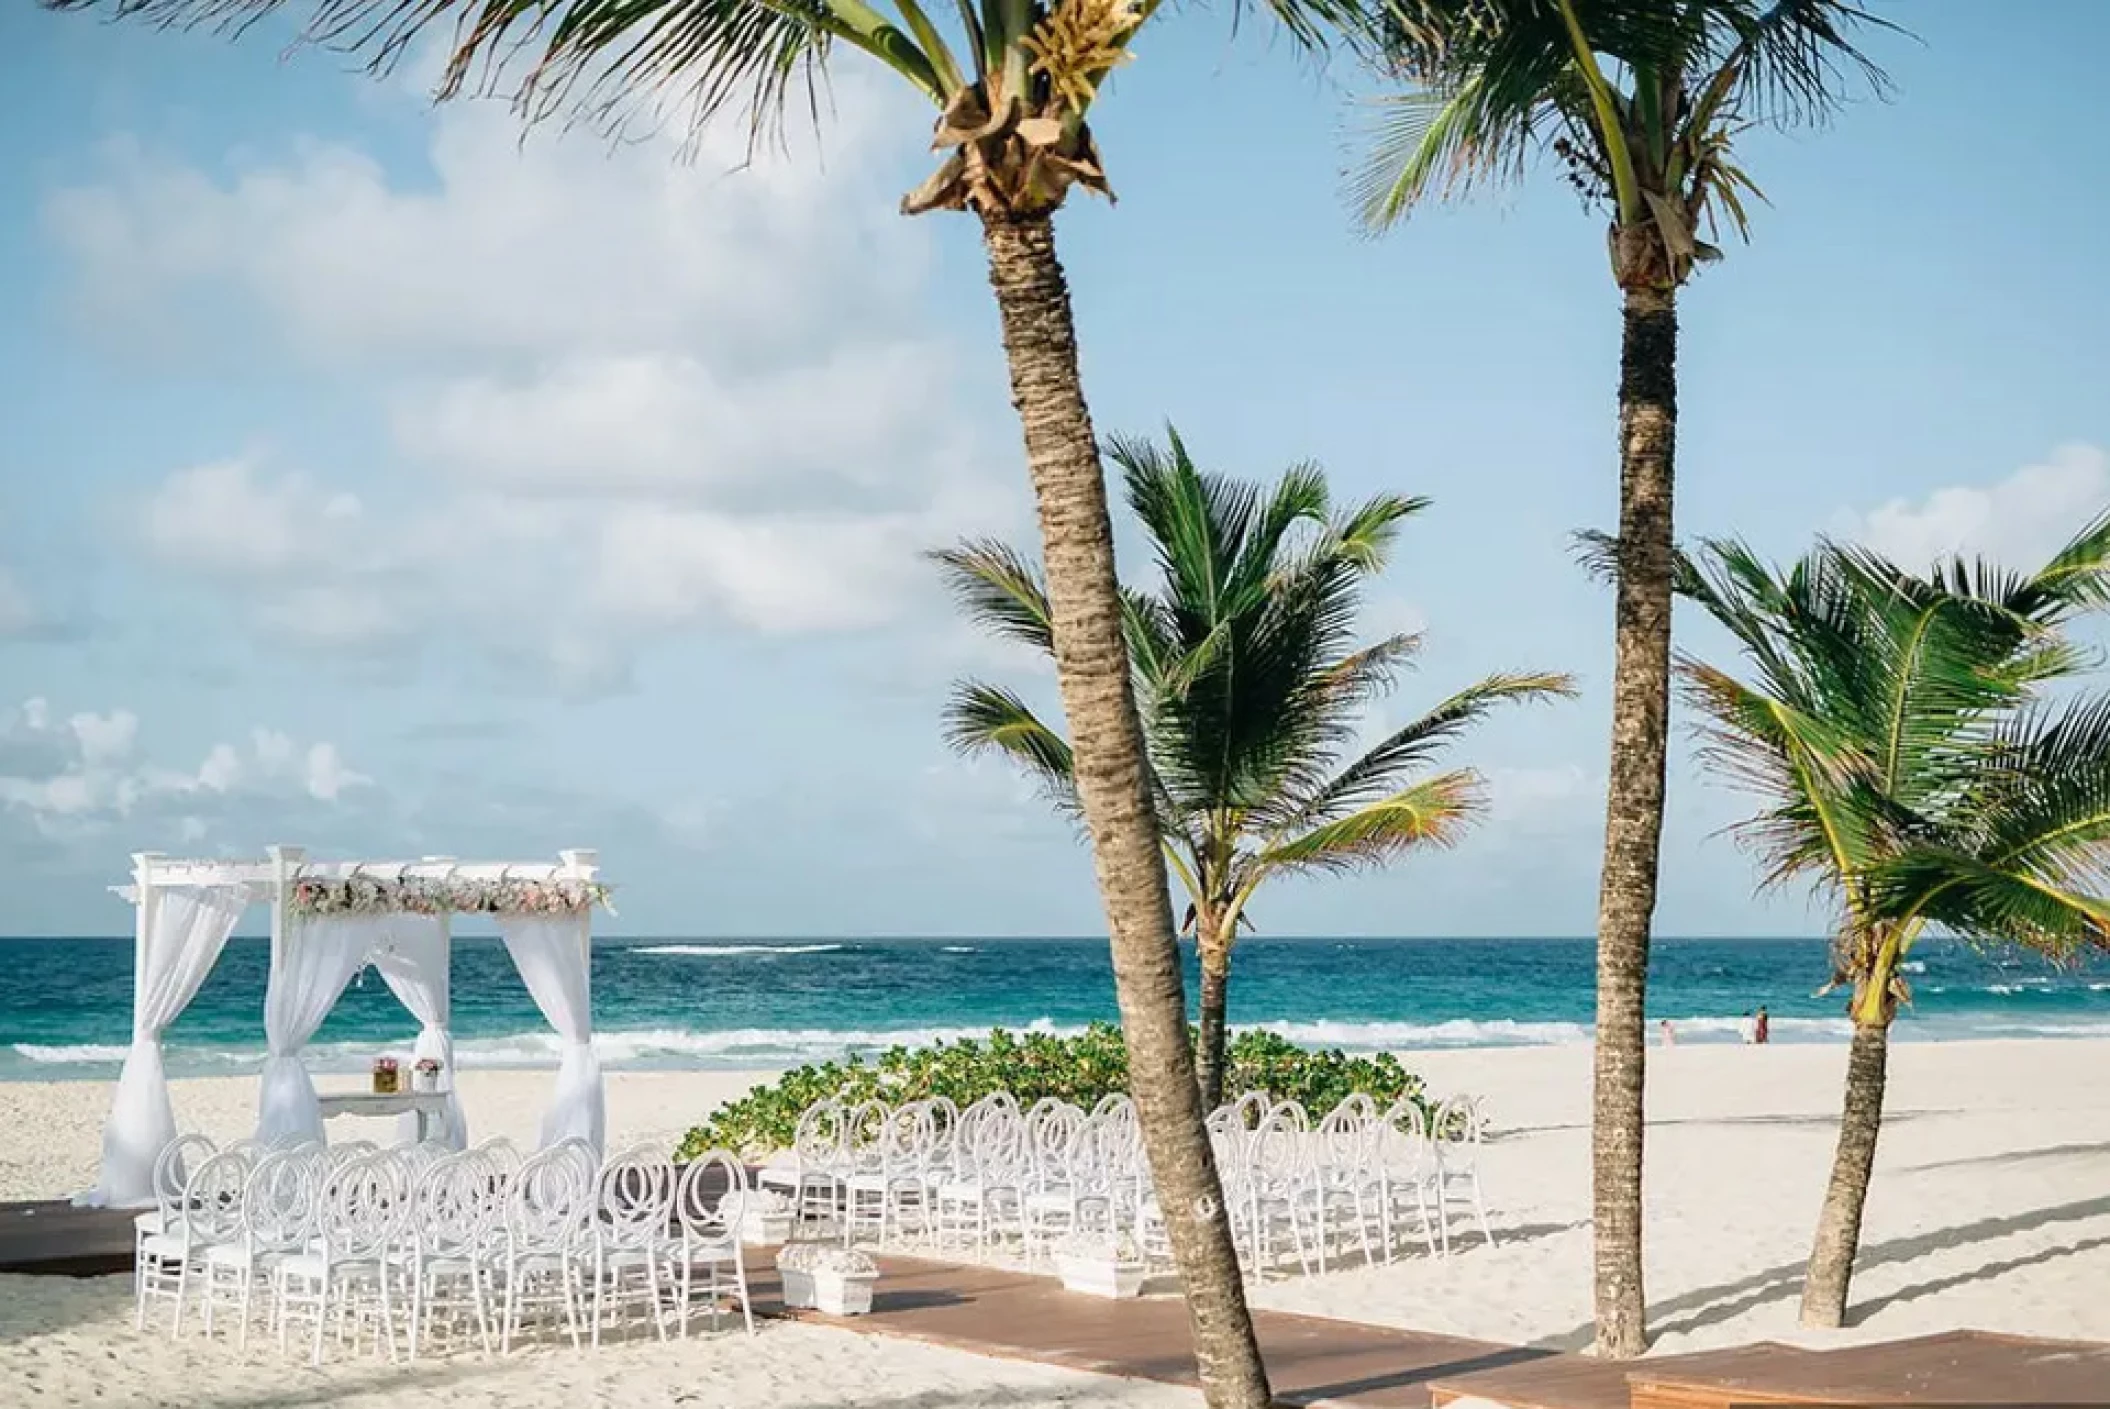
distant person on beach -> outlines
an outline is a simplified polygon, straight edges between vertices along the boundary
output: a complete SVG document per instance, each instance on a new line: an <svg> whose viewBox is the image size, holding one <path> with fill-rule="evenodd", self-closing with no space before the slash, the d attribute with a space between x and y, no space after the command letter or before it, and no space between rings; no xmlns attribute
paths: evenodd
<svg viewBox="0 0 2110 1409"><path fill-rule="evenodd" d="M1663 1046L1667 1048L1675 1045L1674 1025L1670 1019L1664 1018L1660 1026Z"/></svg>
<svg viewBox="0 0 2110 1409"><path fill-rule="evenodd" d="M1757 1023L1752 1013L1748 1011L1740 1021L1738 1030L1741 1041L1748 1045L1757 1042Z"/></svg>
<svg viewBox="0 0 2110 1409"><path fill-rule="evenodd" d="M1769 1043L1769 1017L1765 1007L1760 1007L1757 1011L1755 1020L1753 1041L1760 1046Z"/></svg>

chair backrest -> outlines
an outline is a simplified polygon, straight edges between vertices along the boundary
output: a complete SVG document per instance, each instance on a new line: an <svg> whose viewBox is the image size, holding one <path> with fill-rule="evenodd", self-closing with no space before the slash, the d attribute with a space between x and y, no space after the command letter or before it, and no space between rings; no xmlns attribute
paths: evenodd
<svg viewBox="0 0 2110 1409"><path fill-rule="evenodd" d="M692 1247L738 1245L740 1231L737 1220L741 1205L751 1192L745 1169L729 1151L713 1149L696 1156L683 1171L674 1202L675 1218L686 1242Z"/></svg>
<svg viewBox="0 0 2110 1409"><path fill-rule="evenodd" d="M242 1208L244 1225L251 1247L259 1251L290 1252L304 1248L315 1233L324 1162L319 1148L300 1142L283 1149L272 1149L258 1160L247 1182Z"/></svg>
<svg viewBox="0 0 2110 1409"><path fill-rule="evenodd" d="M333 1162L324 1172L315 1230L325 1256L332 1261L374 1261L385 1257L410 1217L409 1188L401 1162L384 1153L376 1151Z"/></svg>
<svg viewBox="0 0 2110 1409"><path fill-rule="evenodd" d="M211 1244L237 1241L241 1233L244 1201L252 1165L243 1152L225 1149L204 1159L191 1171L182 1194L183 1221L191 1242Z"/></svg>
<svg viewBox="0 0 2110 1409"><path fill-rule="evenodd" d="M418 1172L412 1188L409 1232L419 1251L427 1257L470 1257L484 1248L500 1208L493 1191L489 1163L475 1150L433 1159Z"/></svg>
<svg viewBox="0 0 2110 1409"><path fill-rule="evenodd" d="M929 1165L936 1142L936 1127L929 1102L916 1101L902 1104L890 1113L884 1132L881 1152L883 1167L890 1176L901 1176L919 1173Z"/></svg>
<svg viewBox="0 0 2110 1409"><path fill-rule="evenodd" d="M873 1100L858 1104L847 1113L843 1143L843 1155L851 1167L862 1170L876 1170L882 1167L892 1109L885 1102Z"/></svg>
<svg viewBox="0 0 2110 1409"><path fill-rule="evenodd" d="M1262 1123L1248 1144L1248 1168L1256 1179L1277 1184L1285 1184L1301 1178L1310 1171L1310 1147L1305 1126L1296 1119L1299 1113L1277 1106Z"/></svg>
<svg viewBox="0 0 2110 1409"><path fill-rule="evenodd" d="M514 1176L504 1208L503 1224L509 1245L515 1253L551 1253L564 1250L584 1227L593 1205L594 1178L573 1153L560 1146L549 1147L525 1159Z"/></svg>
<svg viewBox="0 0 2110 1409"><path fill-rule="evenodd" d="M1102 1096L1089 1113L1095 1117L1106 1115L1125 1106L1133 1109L1133 1099L1125 1092L1115 1091Z"/></svg>
<svg viewBox="0 0 2110 1409"><path fill-rule="evenodd" d="M598 1174L594 1230L603 1243L612 1247L633 1248L650 1246L669 1232L678 1176L670 1159L658 1146L639 1146L611 1157Z"/></svg>
<svg viewBox="0 0 2110 1409"><path fill-rule="evenodd" d="M847 1133L844 1107L840 1101L831 1098L817 1102L801 1113L794 1135L793 1151L802 1169L824 1168L840 1158Z"/></svg>
<svg viewBox="0 0 2110 1409"><path fill-rule="evenodd" d="M152 1171L152 1185L157 1207L165 1227L179 1215L188 1174L217 1151L214 1142L202 1133L177 1135L157 1154Z"/></svg>
<svg viewBox="0 0 2110 1409"><path fill-rule="evenodd" d="M1448 1168L1462 1170L1470 1168L1478 1155L1486 1124L1485 1112L1470 1097L1451 1097L1439 1104L1429 1121L1429 1132L1438 1156Z"/></svg>

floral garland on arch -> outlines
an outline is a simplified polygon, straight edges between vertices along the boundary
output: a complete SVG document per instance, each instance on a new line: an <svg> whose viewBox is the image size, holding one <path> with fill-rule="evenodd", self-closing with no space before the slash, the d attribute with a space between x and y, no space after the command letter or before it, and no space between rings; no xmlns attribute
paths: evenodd
<svg viewBox="0 0 2110 1409"><path fill-rule="evenodd" d="M343 879L300 878L294 881L289 899L291 913L303 917L398 914L517 914L552 917L581 916L596 905L614 914L608 887L598 882L573 880L483 880L456 878L355 876Z"/></svg>

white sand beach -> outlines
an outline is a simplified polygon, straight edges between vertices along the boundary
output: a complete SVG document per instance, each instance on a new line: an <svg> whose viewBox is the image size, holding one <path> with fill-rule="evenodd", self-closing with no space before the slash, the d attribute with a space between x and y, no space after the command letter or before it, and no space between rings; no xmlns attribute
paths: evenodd
<svg viewBox="0 0 2110 1409"><path fill-rule="evenodd" d="M2110 1040L1898 1045L1851 1326L1813 1343L1892 1338L1959 1326L2110 1341L2110 1089L2100 1081ZM554 1350L494 1363L461 1356L402 1369L350 1357L313 1372L258 1349L244 1362L224 1346L133 1335L121 1278L82 1283L0 1277L0 1385L25 1386L34 1402L254 1406L310 1402L543 1406L774 1403L1197 1405L1197 1396L813 1326L769 1325L755 1343L729 1335L686 1345L624 1344L585 1357ZM1844 1045L1688 1048L1651 1051L1648 1286L1659 1352L1800 1336L1794 1325L1800 1269L1828 1168ZM1564 1047L1412 1053L1406 1059L1440 1094L1464 1089L1485 1095L1504 1134L1486 1150L1485 1180L1501 1245L1488 1251L1468 1232L1447 1264L1421 1258L1268 1282L1253 1292L1257 1305L1524 1343L1579 1349L1589 1339L1588 1048ZM0 1198L57 1197L92 1181L105 1087L86 1083L0 1084ZM609 1080L610 1142L671 1141L702 1112L759 1077L724 1073L613 1073ZM478 1133L531 1137L549 1074L470 1071L461 1082ZM180 1121L221 1137L243 1134L252 1112L254 1081L218 1078L174 1083Z"/></svg>

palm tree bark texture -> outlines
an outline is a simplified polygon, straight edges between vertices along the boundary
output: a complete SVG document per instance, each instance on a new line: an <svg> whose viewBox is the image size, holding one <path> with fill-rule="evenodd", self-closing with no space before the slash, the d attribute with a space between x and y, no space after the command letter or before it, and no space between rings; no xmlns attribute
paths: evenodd
<svg viewBox="0 0 2110 1409"><path fill-rule="evenodd" d="M1211 1406L1262 1409L1273 1401L1251 1326L1211 1145L1198 1135L1204 1120L1186 1023L1183 980L1123 632L1106 489L1080 374L1070 300L1049 217L983 212L983 231L1039 517L1061 697L1075 749L1075 782L1110 928L1111 954L1136 1106L1160 1208L1183 1276L1200 1378Z"/></svg>
<svg viewBox="0 0 2110 1409"><path fill-rule="evenodd" d="M1670 696L1676 328L1674 287L1638 280L1626 287L1620 391L1621 482L1616 596L1615 665L1605 838L1598 921L1596 1038L1593 1078L1593 1194L1596 1351L1609 1359L1638 1357L1647 1346L1642 1260L1645 989L1658 876Z"/></svg>
<svg viewBox="0 0 2110 1409"><path fill-rule="evenodd" d="M1204 1111L1213 1110L1222 1103L1226 1073L1227 1020L1231 935L1221 931L1221 916L1203 915L1196 922L1196 942L1200 987L1198 1006L1197 1082Z"/></svg>

